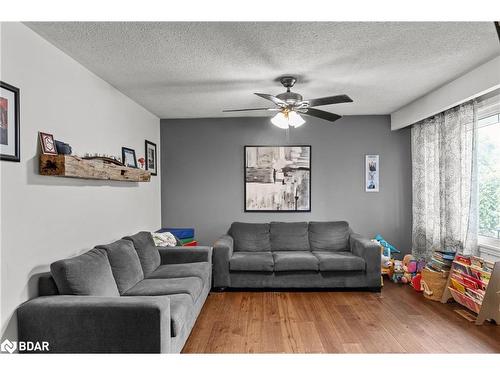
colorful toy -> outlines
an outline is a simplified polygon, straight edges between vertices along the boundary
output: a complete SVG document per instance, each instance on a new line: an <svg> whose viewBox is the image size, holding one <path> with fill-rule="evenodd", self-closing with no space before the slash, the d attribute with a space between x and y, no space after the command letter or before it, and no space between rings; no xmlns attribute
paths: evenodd
<svg viewBox="0 0 500 375"><path fill-rule="evenodd" d="M394 246L389 243L379 234L378 233L375 237L375 241L377 241L383 249L383 255L387 257L391 258L391 252L398 253L400 253L400 251L394 247Z"/></svg>
<svg viewBox="0 0 500 375"><path fill-rule="evenodd" d="M403 267L404 273L402 279L401 277L401 282L406 284L411 282L413 275L416 271L417 267L417 262L414 258L413 256L408 254L404 256L403 261Z"/></svg>
<svg viewBox="0 0 500 375"><path fill-rule="evenodd" d="M422 280L422 275L419 273L413 277L411 281L411 285L416 291L421 292L423 291Z"/></svg>
<svg viewBox="0 0 500 375"><path fill-rule="evenodd" d="M404 274L405 272L403 266L403 262L399 260L394 260L394 265L392 269L392 273L391 277L392 281L396 283L400 283L403 282Z"/></svg>
<svg viewBox="0 0 500 375"><path fill-rule="evenodd" d="M421 291L421 285L420 279L415 280L415 285L412 283L415 277L420 274L425 265L425 260L421 259L417 260L411 255L407 254L403 259L403 264L404 274L400 282L406 283L410 283L413 287L417 286L416 290Z"/></svg>
<svg viewBox="0 0 500 375"><path fill-rule="evenodd" d="M425 259L419 259L417 262L417 268L416 272L419 273L421 273L424 268L425 268L426 264L426 263Z"/></svg>

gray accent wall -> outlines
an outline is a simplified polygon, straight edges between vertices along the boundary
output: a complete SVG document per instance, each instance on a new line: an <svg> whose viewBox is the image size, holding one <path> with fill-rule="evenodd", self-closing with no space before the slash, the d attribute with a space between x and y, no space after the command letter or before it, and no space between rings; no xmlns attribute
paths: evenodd
<svg viewBox="0 0 500 375"><path fill-rule="evenodd" d="M390 131L390 116L347 116L334 123L307 117L307 124L297 129L292 129L288 137L285 131L271 125L268 118L224 118L161 120L161 170L162 226L195 227L197 239L203 244L211 244L221 235L225 233L233 221L255 222L284 221L347 220L356 232L371 237L379 233L405 253L410 252L411 236L411 203L412 197L410 143L410 129ZM244 213L244 145L284 145L288 144L312 145L312 163L312 209L310 213ZM364 187L365 154L380 154L380 193L366 193Z"/></svg>

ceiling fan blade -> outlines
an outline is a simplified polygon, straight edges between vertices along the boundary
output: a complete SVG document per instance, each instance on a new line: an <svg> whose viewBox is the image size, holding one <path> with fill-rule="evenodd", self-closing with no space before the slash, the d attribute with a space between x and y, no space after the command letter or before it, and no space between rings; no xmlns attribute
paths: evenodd
<svg viewBox="0 0 500 375"><path fill-rule="evenodd" d="M278 98L274 96L269 94L255 93L254 94L256 95L263 98L271 101L277 105L281 107L285 107L289 104L285 101Z"/></svg>
<svg viewBox="0 0 500 375"><path fill-rule="evenodd" d="M310 116L311 116L323 119L328 121L333 122L341 118L342 116L332 113L312 108L309 108L299 112Z"/></svg>
<svg viewBox="0 0 500 375"><path fill-rule="evenodd" d="M257 111L261 110L272 111L277 111L282 110L279 108L250 108L246 109L230 109L222 110L222 112L231 112L248 111Z"/></svg>
<svg viewBox="0 0 500 375"><path fill-rule="evenodd" d="M304 101L309 103L309 107L313 107L326 105L333 104L344 103L353 102L353 100L347 95L335 95L337 96L332 96L313 99L308 100Z"/></svg>

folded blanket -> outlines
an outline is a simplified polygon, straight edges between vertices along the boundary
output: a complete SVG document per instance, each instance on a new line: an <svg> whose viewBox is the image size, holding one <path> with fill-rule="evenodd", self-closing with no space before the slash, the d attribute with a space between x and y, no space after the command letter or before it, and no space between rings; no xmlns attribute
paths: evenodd
<svg viewBox="0 0 500 375"><path fill-rule="evenodd" d="M183 245L185 245L186 244L194 241L194 238L189 238L185 239L179 239L179 242Z"/></svg>
<svg viewBox="0 0 500 375"><path fill-rule="evenodd" d="M174 235L169 232L164 232L160 233L152 233L152 236L156 246L164 246L173 247L177 245L177 240Z"/></svg>
<svg viewBox="0 0 500 375"><path fill-rule="evenodd" d="M185 239L194 238L194 228L163 228L158 231L159 233L164 232L169 232L176 236L179 239Z"/></svg>

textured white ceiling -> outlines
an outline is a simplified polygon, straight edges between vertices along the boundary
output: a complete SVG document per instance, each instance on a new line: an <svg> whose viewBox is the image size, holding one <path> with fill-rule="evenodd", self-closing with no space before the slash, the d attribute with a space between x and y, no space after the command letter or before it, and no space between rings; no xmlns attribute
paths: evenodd
<svg viewBox="0 0 500 375"><path fill-rule="evenodd" d="M238 23L166 22L160 23L138 22L126 23L38 22L26 24L32 29L86 67L161 118L182 118L265 115L261 112L230 114L222 114L222 109L258 107L266 106L269 102L251 94L255 92L275 94L285 91L275 79L284 74L299 75L299 80L293 90L309 98L345 93L352 97L355 103L325 106L321 108L344 115L359 114L387 114L500 54L499 43L493 22L469 23L443 22L417 23L354 23L348 22L308 23Z"/></svg>

